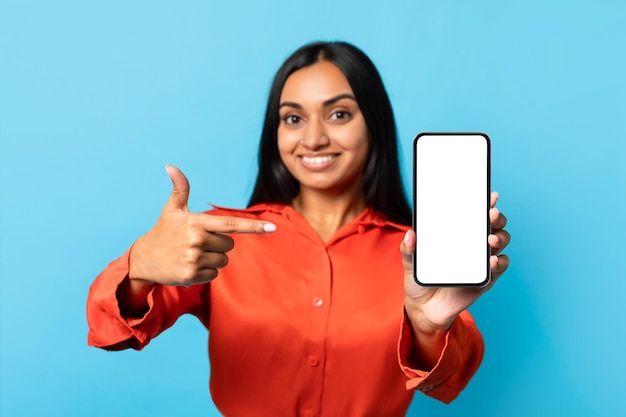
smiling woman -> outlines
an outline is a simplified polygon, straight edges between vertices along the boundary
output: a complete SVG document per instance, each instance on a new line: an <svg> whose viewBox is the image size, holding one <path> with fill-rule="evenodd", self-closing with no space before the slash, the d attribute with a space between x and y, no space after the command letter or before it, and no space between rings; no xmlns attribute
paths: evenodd
<svg viewBox="0 0 626 417"><path fill-rule="evenodd" d="M248 206L261 202L292 204L302 208L306 203L300 200L307 197L307 192L324 187L324 181L333 185L325 190L335 195L329 205L337 207L337 196L356 194L362 201L340 201L343 207L354 205L353 214L359 207L368 206L386 215L389 219L402 224L411 224L411 212L402 185L399 169L397 149L397 134L391 104L380 76L373 63L363 51L346 42L315 42L302 47L289 56L276 73L269 94L259 152L259 174ZM338 158L325 170L315 170L322 161L308 161L301 156L315 156L337 154ZM352 187L349 193L344 192L346 187ZM304 194L293 201L302 190ZM312 171L321 175L311 175Z"/></svg>
<svg viewBox="0 0 626 417"><path fill-rule="evenodd" d="M230 416L403 416L416 389L447 404L460 394L480 365L484 353L483 340L467 308L480 294L456 289L421 288L413 281L411 261L416 239L411 230L411 215L400 177L395 123L387 94L375 66L361 50L345 42L316 42L297 49L278 70L270 91L260 145L258 178L246 209L219 207L200 213L188 212L189 183L183 173L172 165L166 168L175 187L155 227L139 238L122 256L111 263L93 282L88 298L89 344L109 350L141 349L185 313L195 314L209 331L210 389L213 400L222 414ZM501 251L509 240L502 229L491 245ZM504 228L505 216L494 212L492 230ZM491 270L500 274L507 268L504 262Z"/></svg>
<svg viewBox="0 0 626 417"><path fill-rule="evenodd" d="M346 78L336 66L326 61L321 61L311 66L301 69L288 78L282 91L280 109L281 120L278 130L278 148L283 163L300 184L300 192L292 202L294 207L318 226L318 233L325 240L331 237L345 220L338 218L336 223L322 223L319 214L333 210L357 214L366 207L361 190L362 173L368 155L369 145L367 126ZM291 98L299 98L299 103Z"/></svg>

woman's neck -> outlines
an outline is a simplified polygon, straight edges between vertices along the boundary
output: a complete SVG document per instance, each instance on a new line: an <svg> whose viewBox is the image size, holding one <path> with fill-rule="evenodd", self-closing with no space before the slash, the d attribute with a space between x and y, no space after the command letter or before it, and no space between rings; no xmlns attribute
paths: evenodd
<svg viewBox="0 0 626 417"><path fill-rule="evenodd" d="M317 232L324 242L328 240L344 225L349 223L366 208L364 197L357 186L351 190L339 193L332 193L325 190L321 190L313 189L301 186L299 194L293 199L292 204L293 208L301 214Z"/></svg>

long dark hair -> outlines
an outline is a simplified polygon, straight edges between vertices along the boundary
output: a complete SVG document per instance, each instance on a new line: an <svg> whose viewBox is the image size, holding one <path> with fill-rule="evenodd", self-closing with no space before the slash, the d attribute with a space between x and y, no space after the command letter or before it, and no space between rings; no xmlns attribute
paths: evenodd
<svg viewBox="0 0 626 417"><path fill-rule="evenodd" d="M297 70L314 64L320 60L326 60L337 66L347 78L366 123L371 140L368 158L364 169L361 186L366 205L383 214L388 220L405 225L412 225L411 211L402 184L399 167L397 145L397 132L390 101L379 73L373 63L365 53L353 45L343 41L325 42L318 41L306 44L291 54L277 71L272 83L267 104L263 129L260 141L258 159L259 171L253 192L248 203L248 207L258 203L279 203L290 204L299 191L299 182L287 169L280 158L277 142L277 131L279 123L279 100L284 85L288 77Z"/></svg>

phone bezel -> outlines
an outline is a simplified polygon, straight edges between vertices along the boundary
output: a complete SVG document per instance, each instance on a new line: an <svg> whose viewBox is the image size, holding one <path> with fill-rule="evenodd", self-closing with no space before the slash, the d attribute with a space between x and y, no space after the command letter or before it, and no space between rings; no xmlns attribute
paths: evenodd
<svg viewBox="0 0 626 417"><path fill-rule="evenodd" d="M491 193L491 140L487 134L480 132L422 132L417 135L413 142L413 148L412 152L413 156L412 185L412 199L413 203L412 212L412 230L417 234L415 227L416 223L415 219L416 211L416 194L415 190L416 182L417 141L424 136L465 136L469 135L476 136L481 136L485 139L487 146L487 209L486 213L487 219L487 233L486 237L491 233L491 228L489 216ZM491 248L486 238L487 250L486 268L487 272L487 276L483 281L474 284L462 283L426 283L419 281L416 272L416 251L413 252L413 277L415 282L419 285L425 287L484 287L489 284L491 276L491 270L489 261L491 254Z"/></svg>

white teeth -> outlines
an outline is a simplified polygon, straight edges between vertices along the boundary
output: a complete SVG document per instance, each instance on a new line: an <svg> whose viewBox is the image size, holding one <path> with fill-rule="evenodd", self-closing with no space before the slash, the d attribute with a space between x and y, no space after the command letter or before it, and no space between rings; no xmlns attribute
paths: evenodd
<svg viewBox="0 0 626 417"><path fill-rule="evenodd" d="M334 155L328 155L330 156L312 157L313 158L304 156L302 157L304 161L308 164L313 165L323 165L327 163L335 157Z"/></svg>

